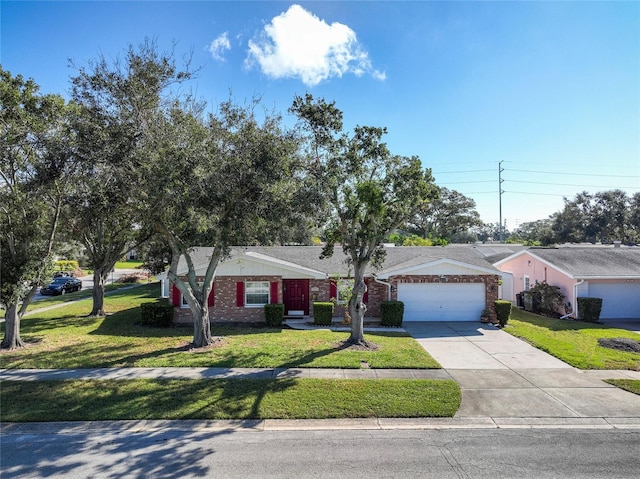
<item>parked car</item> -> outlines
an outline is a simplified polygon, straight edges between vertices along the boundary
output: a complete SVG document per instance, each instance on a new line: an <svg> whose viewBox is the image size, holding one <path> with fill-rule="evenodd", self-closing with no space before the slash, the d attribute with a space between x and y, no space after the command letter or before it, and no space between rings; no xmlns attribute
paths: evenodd
<svg viewBox="0 0 640 479"><path fill-rule="evenodd" d="M73 276L69 273L64 271L59 271L55 273L53 277L55 278L62 277L68 277Z"/></svg>
<svg viewBox="0 0 640 479"><path fill-rule="evenodd" d="M82 281L76 278L72 277L58 277L53 279L53 280L48 286L41 288L40 293L44 295L61 295L69 292L80 291L82 288Z"/></svg>

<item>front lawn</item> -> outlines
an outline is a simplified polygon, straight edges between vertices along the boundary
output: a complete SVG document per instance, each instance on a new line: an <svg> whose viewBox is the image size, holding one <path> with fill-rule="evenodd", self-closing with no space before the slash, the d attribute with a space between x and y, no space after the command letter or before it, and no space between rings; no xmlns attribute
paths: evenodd
<svg viewBox="0 0 640 479"><path fill-rule="evenodd" d="M35 312L22 320L21 335L30 344L22 350L0 352L0 368L85 368L108 367L269 367L359 368L365 363L372 368L440 368L439 364L410 336L397 333L365 334L366 338L381 347L375 352L340 349L339 343L348 337L348 333L323 330L303 331L270 328L214 327L212 333L223 338L220 345L201 351L192 351L189 347L192 337L192 327L168 328L150 328L135 324L139 317L139 305L143 302L154 301L159 293L158 284L149 284L118 291L105 298L105 308L109 315L105 318L86 317L92 306L89 299L47 311Z"/></svg>
<svg viewBox="0 0 640 479"><path fill-rule="evenodd" d="M344 380L322 379L237 379L233 380L104 380L46 381L30 382L2 381L0 391L1 410L0 421L8 422L167 419L260 419L275 418L298 419L375 417L452 417L460 405L460 391L456 382L451 380Z"/></svg>
<svg viewBox="0 0 640 479"><path fill-rule="evenodd" d="M513 307L509 322L504 331L525 340L534 346L550 354L575 367L582 369L617 369L640 370L640 354L615 350L603 347L598 344L598 338L629 338L640 342L640 335L623 329L614 328L601 324L556 319L540 316Z"/></svg>

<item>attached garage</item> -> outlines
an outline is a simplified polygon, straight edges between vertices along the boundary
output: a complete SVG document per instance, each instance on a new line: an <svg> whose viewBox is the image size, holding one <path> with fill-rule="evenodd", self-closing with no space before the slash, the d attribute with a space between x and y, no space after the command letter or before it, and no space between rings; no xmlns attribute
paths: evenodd
<svg viewBox="0 0 640 479"><path fill-rule="evenodd" d="M640 282L629 282L601 283L589 281L588 288L588 296L593 297L602 298L603 300L600 317L604 319L617 319L640 318Z"/></svg>
<svg viewBox="0 0 640 479"><path fill-rule="evenodd" d="M398 283L397 298L404 303L404 321L479 321L482 311L485 307L485 283Z"/></svg>

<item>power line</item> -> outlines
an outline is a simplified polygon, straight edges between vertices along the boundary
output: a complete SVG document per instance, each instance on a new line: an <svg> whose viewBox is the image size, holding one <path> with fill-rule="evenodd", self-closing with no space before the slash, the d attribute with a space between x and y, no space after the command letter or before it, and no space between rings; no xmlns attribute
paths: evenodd
<svg viewBox="0 0 640 479"><path fill-rule="evenodd" d="M455 171L448 171L436 172L432 172L434 175L439 174L450 174L467 173L488 172L493 172L493 170L485 169L481 169L483 170L469 170L459 171L461 170Z"/></svg>
<svg viewBox="0 0 640 479"><path fill-rule="evenodd" d="M512 169L504 169L508 171L519 172L535 173L548 174L559 175L576 176L599 177L624 178L640 178L640 176L626 175L618 175L598 174L578 173L556 172L548 171L530 170Z"/></svg>
<svg viewBox="0 0 640 479"><path fill-rule="evenodd" d="M539 182L535 181L512 180L505 180L513 183L538 184L543 185L554 186L577 187L599 188L622 189L620 188L635 189L640 189L640 187L628 186L616 186L594 185L568 184L564 183Z"/></svg>
<svg viewBox="0 0 640 479"><path fill-rule="evenodd" d="M451 182L447 182L447 185L468 184L483 183L492 183L496 181L494 180L475 180L473 181Z"/></svg>
<svg viewBox="0 0 640 479"><path fill-rule="evenodd" d="M545 196L566 197L570 195L562 194L542 193L526 192L522 192L507 190L506 193L515 194L533 195L544 196Z"/></svg>

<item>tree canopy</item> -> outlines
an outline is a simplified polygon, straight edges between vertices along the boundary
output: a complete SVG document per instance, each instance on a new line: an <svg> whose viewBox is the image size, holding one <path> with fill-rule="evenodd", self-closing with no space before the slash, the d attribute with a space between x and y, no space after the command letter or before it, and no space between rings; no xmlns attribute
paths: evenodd
<svg viewBox="0 0 640 479"><path fill-rule="evenodd" d="M382 245L385 238L414 214L416 210L437 195L430 169L424 169L418 157L407 157L391 154L382 138L386 131L385 127L357 126L350 135L343 132L342 113L333 102L328 103L323 99L315 100L309 93L303 97L296 96L290 111L297 115L307 133L307 154L311 156L315 177L323 189L327 199L327 218L324 226L326 243L322 253L323 257L332 256L336 243L341 246L354 272L354 286L348 305L351 322L350 343L367 345L363 333L363 320L366 307L362 301L366 290L364 275L368 266L379 266L384 262L385 251Z"/></svg>
<svg viewBox="0 0 640 479"><path fill-rule="evenodd" d="M32 297L48 275L52 266L52 249L58 227L65 187L63 176L68 166L68 157L65 145L66 121L66 104L59 95L40 95L38 86L32 79L26 80L20 75L14 76L0 67L0 295L0 303L7 306L5 336L2 342L2 348L15 348L24 345L20 335L20 321Z"/></svg>

